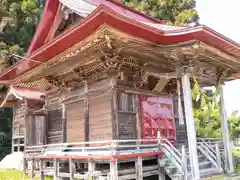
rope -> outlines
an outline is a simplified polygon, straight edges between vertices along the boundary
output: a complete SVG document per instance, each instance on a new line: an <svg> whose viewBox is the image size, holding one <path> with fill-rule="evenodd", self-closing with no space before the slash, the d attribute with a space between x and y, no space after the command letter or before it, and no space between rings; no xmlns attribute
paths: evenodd
<svg viewBox="0 0 240 180"><path fill-rule="evenodd" d="M194 89L192 90L196 92L192 92L199 95L200 95L201 99L200 97L201 103L201 108L204 108L201 110L205 111L206 110L206 106L205 105L209 106L208 107L207 109L208 109L208 113L210 113L209 111L212 111L214 108L217 103L218 105L218 98L220 94L221 84L223 76L221 76L218 80L216 87L216 89L213 95L212 96L208 96L202 89L201 87L200 87L195 75L193 73L192 76L194 84ZM195 98L194 100L196 100Z"/></svg>

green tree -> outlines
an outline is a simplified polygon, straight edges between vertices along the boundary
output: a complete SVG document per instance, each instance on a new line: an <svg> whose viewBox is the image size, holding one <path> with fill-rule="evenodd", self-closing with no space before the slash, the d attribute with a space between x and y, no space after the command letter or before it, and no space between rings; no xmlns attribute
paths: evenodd
<svg viewBox="0 0 240 180"><path fill-rule="evenodd" d="M219 102L217 102L215 98L216 94L212 90L204 91L203 90L204 95L200 96L200 99L196 96L200 94L199 89L195 85L192 91L192 94L194 109L193 108L194 115L196 132L197 136L202 137L217 138L221 138L221 130L220 111L220 107ZM231 136L233 139L239 135L240 133L240 116L235 113L228 117L229 133L230 131Z"/></svg>
<svg viewBox="0 0 240 180"><path fill-rule="evenodd" d="M1 0L0 3L0 61L0 66L2 69L8 66L13 64L17 59L14 55L13 57L12 54L16 54L23 55L26 51L29 45L35 31L39 16L40 12L39 3L35 0Z"/></svg>
<svg viewBox="0 0 240 180"><path fill-rule="evenodd" d="M183 26L190 23L195 22L193 23L198 23L199 17L197 12L195 8L196 6L196 1L194 0L123 0L125 4L137 10L150 15L151 16L161 20L166 20L168 23L173 24L180 26Z"/></svg>
<svg viewBox="0 0 240 180"><path fill-rule="evenodd" d="M237 115L232 115L228 117L228 120L230 132L232 137L235 138L239 136L240 134L240 116L236 114Z"/></svg>
<svg viewBox="0 0 240 180"><path fill-rule="evenodd" d="M27 51L29 45L35 31L39 18L41 7L42 9L43 0L1 0L0 3L0 73L7 67L11 65L18 60L13 54L22 55ZM11 109L0 109L0 131L5 133L4 140L0 144L0 159L11 152L11 141L12 133L11 135L12 119L12 113ZM4 92L7 89L3 86L0 86L0 91Z"/></svg>

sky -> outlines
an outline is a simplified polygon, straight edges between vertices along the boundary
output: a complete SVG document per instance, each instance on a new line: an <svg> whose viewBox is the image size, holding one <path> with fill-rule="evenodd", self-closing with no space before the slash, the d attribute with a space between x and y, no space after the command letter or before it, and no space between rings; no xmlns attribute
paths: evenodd
<svg viewBox="0 0 240 180"><path fill-rule="evenodd" d="M240 0L196 0L197 2L197 9L200 16L200 23L212 28L213 29L231 39L239 43L240 43L240 25L239 21L240 13ZM236 81L231 81L226 83L224 87L225 106L226 106L227 113L230 114L231 112L236 110L240 110L240 80L234 80Z"/></svg>

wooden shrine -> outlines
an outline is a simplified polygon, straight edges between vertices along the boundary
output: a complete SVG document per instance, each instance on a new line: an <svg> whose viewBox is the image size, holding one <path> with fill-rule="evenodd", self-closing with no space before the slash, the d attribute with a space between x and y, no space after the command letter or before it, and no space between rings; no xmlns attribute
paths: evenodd
<svg viewBox="0 0 240 180"><path fill-rule="evenodd" d="M116 154L110 157L109 174L108 178L117 180L120 175L121 159L125 159L146 165L141 158L152 157L157 169L152 169L150 175L146 169L137 168L134 172L136 179L141 179L146 176L157 175L161 178L164 173L160 167L161 159L155 161L157 156L165 155L172 162L168 153L175 155L179 164L175 164L184 177L188 179L187 162L191 164L190 178L198 180L203 173L199 164L198 150L202 152L208 159L221 172L221 160L218 148L214 149L214 158L205 153L210 151L211 147L202 142L198 144L195 132L191 98L192 74L196 76L201 86L215 85L220 77L225 81L239 78L240 59L240 46L209 28L204 26L188 27L178 27L164 24L152 18L128 8L121 4L111 0L97 1L90 3L84 1L74 4L69 0L47 0L43 15L26 57L0 75L0 82L9 85L14 88L22 88L35 93L32 101L30 97L20 98L24 112L24 144L26 157L32 155L33 159L40 160L39 168L40 176L44 177L42 160L49 159L53 160L54 167L58 166L57 158L61 161L68 159L70 164L75 160L88 162L88 173L96 176L95 167L92 163L99 154L101 154L101 164L106 163L105 146L110 143ZM231 155L224 103L222 98L222 124L226 169L229 173L233 171ZM186 143L189 147L189 161L184 162L184 149L181 154L177 146L182 143ZM145 149L158 139L167 144L158 150L160 142L152 149ZM44 154L51 151L51 147L59 147L60 156L55 150L48 155ZM180 143L178 139L180 130L184 135L185 141ZM70 167L68 178L78 177ZM130 149L136 146L136 151L129 153L121 153ZM82 146L81 152L77 147L79 142ZM174 179L172 174L165 169L166 173ZM59 172L54 171L54 177L59 176ZM83 154L87 148L90 154ZM80 177L88 179L89 174ZM70 154L79 150L78 154ZM35 149L41 148L40 152ZM180 109L184 110L182 115ZM119 166L114 162L119 162ZM95 156L91 155L98 152Z"/></svg>

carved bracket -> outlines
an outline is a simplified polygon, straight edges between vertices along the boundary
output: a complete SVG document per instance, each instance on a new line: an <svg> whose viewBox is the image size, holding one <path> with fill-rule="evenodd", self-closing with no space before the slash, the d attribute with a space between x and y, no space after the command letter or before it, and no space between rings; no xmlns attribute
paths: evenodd
<svg viewBox="0 0 240 180"><path fill-rule="evenodd" d="M64 81L63 77L56 77L48 76L44 78L46 79L46 81L50 84L59 88L67 88L68 84L68 82Z"/></svg>
<svg viewBox="0 0 240 180"><path fill-rule="evenodd" d="M122 67L124 63L123 58L120 54L121 49L116 50L118 51L102 51L103 57L100 58L100 60L107 73L111 75L113 74L118 75L120 70Z"/></svg>
<svg viewBox="0 0 240 180"><path fill-rule="evenodd" d="M76 76L77 74L77 77L81 80L79 81L86 80L88 77L88 75L85 71L83 67L79 67L78 69L74 69L73 71Z"/></svg>

